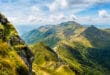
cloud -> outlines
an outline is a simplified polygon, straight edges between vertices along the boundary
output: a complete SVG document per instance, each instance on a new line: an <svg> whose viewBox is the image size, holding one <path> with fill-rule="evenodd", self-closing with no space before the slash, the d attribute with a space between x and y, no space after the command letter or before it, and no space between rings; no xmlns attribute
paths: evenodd
<svg viewBox="0 0 110 75"><path fill-rule="evenodd" d="M94 6L95 5L99 4L110 3L110 0L53 0L53 2L48 4L47 6L50 10L51 11L55 12L58 11L56 12L61 11L59 12L64 11L68 11L72 12L73 13L77 13L81 11L85 10ZM70 10L71 10L72 11L70 11Z"/></svg>
<svg viewBox="0 0 110 75"><path fill-rule="evenodd" d="M82 24L95 25L110 25L110 14L106 11L108 10L106 10L102 9L104 10L99 10L98 14L99 15L94 17L93 15L89 15L77 17L78 19L76 21Z"/></svg>
<svg viewBox="0 0 110 75"><path fill-rule="evenodd" d="M67 20L67 17L62 13L55 13L57 14L52 14L47 17L48 16L46 16L42 18L42 22L48 24L52 24L61 23L59 22Z"/></svg>
<svg viewBox="0 0 110 75"><path fill-rule="evenodd" d="M68 5L67 0L55 0L50 4L48 6L50 10L51 11L55 11L66 8Z"/></svg>
<svg viewBox="0 0 110 75"><path fill-rule="evenodd" d="M78 21L82 23L95 21L90 19L93 18L93 19L95 18L91 16L93 15L88 15L83 17L81 16L77 16L75 15L81 12L81 11L88 10L90 8L95 7L93 6L97 4L100 5L98 4L110 3L110 0L0 0L0 11L4 13L9 19L10 21L16 25L20 25L25 24L29 25L34 24L53 24L65 21L72 20ZM98 20L99 19L103 20L100 18L110 17L109 16L109 14L107 10L100 10L98 14L99 14ZM106 22L105 21L105 20L102 21ZM108 19L107 20L108 22Z"/></svg>
<svg viewBox="0 0 110 75"><path fill-rule="evenodd" d="M108 12L105 10L100 10L99 13L99 17L103 18L107 18L110 17L110 13L109 15Z"/></svg>
<svg viewBox="0 0 110 75"><path fill-rule="evenodd" d="M37 12L41 11L39 7L35 6L32 6L31 9L33 12Z"/></svg>

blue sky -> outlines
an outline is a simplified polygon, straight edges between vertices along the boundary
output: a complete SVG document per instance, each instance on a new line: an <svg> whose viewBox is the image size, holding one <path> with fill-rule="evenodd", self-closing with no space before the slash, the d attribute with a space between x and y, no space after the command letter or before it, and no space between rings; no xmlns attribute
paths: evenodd
<svg viewBox="0 0 110 75"><path fill-rule="evenodd" d="M42 25L51 24L55 24L66 21L74 20L79 23L83 24L87 24L92 25L90 24L99 25L110 25L110 0L0 0L0 12L4 14L15 26L24 25Z"/></svg>

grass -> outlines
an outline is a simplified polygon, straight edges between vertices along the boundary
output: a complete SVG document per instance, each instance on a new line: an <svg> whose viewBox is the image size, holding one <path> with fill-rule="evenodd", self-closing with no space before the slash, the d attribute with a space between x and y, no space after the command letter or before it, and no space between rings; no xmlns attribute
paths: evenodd
<svg viewBox="0 0 110 75"><path fill-rule="evenodd" d="M73 67L71 67L64 62L60 60L54 51L43 43L42 42L37 44L36 44L32 46L31 45L31 50L32 48L34 55L35 53L35 59L33 64L33 68L35 74L36 73L39 75L75 75L75 71L71 69Z"/></svg>
<svg viewBox="0 0 110 75"><path fill-rule="evenodd" d="M68 65L71 65L69 66L74 68L74 70L76 70L79 74L80 75L108 75L109 73L109 61L110 59L108 58L110 55L110 50L109 52L110 48L108 46L108 48L106 47L102 49L103 48L99 49L95 48L89 45L87 45L80 40L78 43L78 41L76 42L66 41L61 43L57 46L56 51L60 58L65 61Z"/></svg>
<svg viewBox="0 0 110 75"><path fill-rule="evenodd" d="M4 42L0 43L0 75L28 75L28 69L24 62L21 58L16 52L16 51L12 49L14 48L9 47L7 43L2 43Z"/></svg>
<svg viewBox="0 0 110 75"><path fill-rule="evenodd" d="M32 49L34 54L35 54L35 58L34 62L39 65L46 65L46 63L49 63L51 61L55 61L53 62L57 61L57 55L53 52L55 51L52 51L49 47L42 43L40 43L35 45L30 49Z"/></svg>

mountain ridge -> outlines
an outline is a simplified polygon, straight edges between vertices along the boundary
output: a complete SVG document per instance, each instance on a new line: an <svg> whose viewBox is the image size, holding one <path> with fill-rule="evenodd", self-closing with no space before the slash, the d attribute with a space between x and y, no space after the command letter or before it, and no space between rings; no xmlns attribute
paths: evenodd
<svg viewBox="0 0 110 75"><path fill-rule="evenodd" d="M65 39L70 37L70 35L74 34L74 29L78 29L83 27L77 23L73 21L68 21L70 22L64 22L66 23L64 26L64 23L58 24L59 25L42 26L37 29L35 29L29 32L29 34L27 33L22 36L22 37L26 42L28 44L32 44L32 42L35 43L38 41L38 42L42 42L43 41L42 38L45 38L44 42L46 39L47 43L46 44L50 46L51 45L47 42L52 41L49 39L56 39L54 40L58 41L63 38ZM34 34L34 36L30 36L33 34ZM56 43L58 42L54 42L52 43ZM68 27L65 26L66 24L67 26ZM27 40L24 39L27 38ZM59 37L60 36L62 37Z"/></svg>
<svg viewBox="0 0 110 75"><path fill-rule="evenodd" d="M70 66L67 67L72 69L69 70L72 70L73 68L73 72L76 71L75 74L78 75L105 75L109 73L109 59L110 53L109 49L110 41L109 42L110 34L108 32L104 31L93 26L93 25L89 27L84 27L80 25L74 25L74 22L70 22L65 23L62 23L62 24L55 27L54 26L49 28L47 27L42 27L39 29L37 30L41 33L34 36L32 37L37 38L38 41L30 45L37 44L40 42L42 42L46 44L52 48L52 50L54 50L60 59L61 60L66 64ZM59 38L59 40L54 40L55 37ZM38 49L34 46L34 47L36 51ZM30 41L32 38L29 38ZM36 40L33 39L35 42ZM54 43L52 42L55 41ZM34 33L33 31L32 33ZM53 39L52 37L53 35ZM59 62L58 60L57 62ZM61 61L60 63L62 63ZM41 35L43 36L40 36ZM39 41L40 40L42 41ZM55 45L52 45L53 44Z"/></svg>

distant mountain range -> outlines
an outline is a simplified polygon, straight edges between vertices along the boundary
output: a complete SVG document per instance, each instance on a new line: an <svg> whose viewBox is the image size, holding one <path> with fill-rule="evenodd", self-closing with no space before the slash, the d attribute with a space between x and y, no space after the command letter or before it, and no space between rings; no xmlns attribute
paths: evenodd
<svg viewBox="0 0 110 75"><path fill-rule="evenodd" d="M91 25L90 27L85 27L73 21L67 21L69 22L65 22L57 25L50 25L42 26L38 28L26 33L27 34L23 34L22 38L24 39L27 44L33 44L39 42L43 42L47 44L48 46L53 47L60 41L65 40L70 40L76 37L77 35L78 37L76 38L79 38L79 36L83 36L84 37L90 41L96 41L94 40L98 41L100 40L106 43L108 40L108 42L110 41L109 38L110 37L109 34L109 29L102 30L97 28L96 27Z"/></svg>
<svg viewBox="0 0 110 75"><path fill-rule="evenodd" d="M15 25L15 27L20 36L24 34L24 33L28 33L27 32L32 30L41 26L42 25Z"/></svg>
<svg viewBox="0 0 110 75"><path fill-rule="evenodd" d="M32 44L33 43L45 41L47 45L52 46L53 46L61 39L66 39L70 38L70 36L75 34L75 30L76 31L79 29L83 29L83 27L79 24L73 21L69 21L69 22L62 23L58 25L50 25L42 26L29 32L25 34L23 34L22 38L24 39L27 44Z"/></svg>
<svg viewBox="0 0 110 75"><path fill-rule="evenodd" d="M96 28L96 27L92 25L89 27L84 27L78 23L77 23L73 21L69 21L56 25L54 25L42 26L37 29L35 29L23 35L23 39L27 42L26 43L30 45L35 54L35 59L40 59L35 61L36 65L37 66L41 65L41 68L43 67L42 72L43 73L45 73L45 72L51 75L89 75L109 75L110 66L110 33L109 29L104 29L106 30ZM40 62L45 63L45 65L46 66L51 67L54 66L54 68L52 69L43 66L42 65L36 62ZM63 67L57 74L57 71L62 65ZM59 74L62 70L63 68L64 73ZM56 69L55 64L58 65ZM67 70L64 69L64 66L67 66L65 67ZM41 56L39 56L43 54L44 57ZM42 51L46 52L44 54ZM48 64L46 64L46 63L48 60ZM51 61L51 66L49 64ZM49 54L52 53L53 53L53 55ZM36 70L37 72L37 69L33 69ZM40 75L39 72L37 73ZM45 43L46 45L43 44ZM44 50L46 49L47 51ZM51 51L53 50L54 52ZM50 55L52 56L47 56ZM44 75L46 74L42 74ZM48 51L50 52L47 52ZM54 58L55 57L57 58ZM43 60L40 60L41 59ZM55 60L52 60L53 59Z"/></svg>

